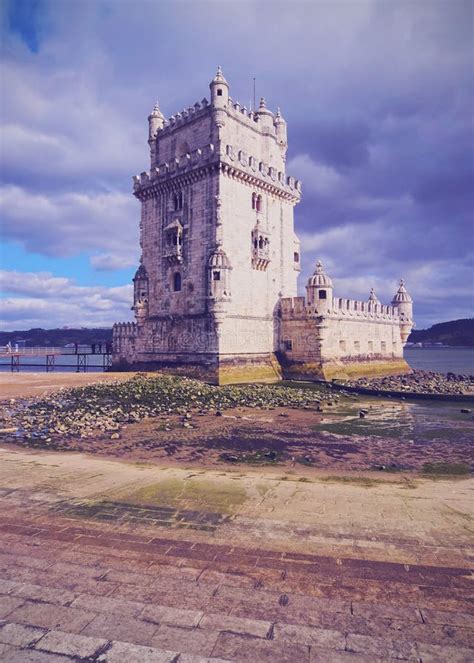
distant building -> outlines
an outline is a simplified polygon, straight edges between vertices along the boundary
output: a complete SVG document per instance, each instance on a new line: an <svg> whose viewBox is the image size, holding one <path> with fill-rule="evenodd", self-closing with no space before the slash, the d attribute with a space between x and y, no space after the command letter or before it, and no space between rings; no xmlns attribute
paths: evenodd
<svg viewBox="0 0 474 663"><path fill-rule="evenodd" d="M228 84L219 68L210 85L210 102L204 99L166 121L157 104L149 117L150 171L134 177L134 194L141 202L140 243L142 254L134 280L134 309L136 322L113 325L113 363L115 367L167 370L219 383L254 381L276 381L283 376L331 378L335 376L401 372L409 369L403 358L403 346L412 327L412 302L402 283L390 307L379 303L373 291L367 303L333 298L333 284L319 262L307 285L307 297L297 297L297 280L300 270L300 245L294 230L293 209L301 196L301 183L285 173L288 128L279 110L273 115L262 99L258 110L251 111L230 99Z"/></svg>

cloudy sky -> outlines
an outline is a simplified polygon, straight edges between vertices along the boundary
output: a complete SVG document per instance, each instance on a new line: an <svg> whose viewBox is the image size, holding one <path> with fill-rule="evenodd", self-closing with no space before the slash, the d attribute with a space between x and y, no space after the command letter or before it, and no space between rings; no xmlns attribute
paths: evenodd
<svg viewBox="0 0 474 663"><path fill-rule="evenodd" d="M1 128L2 280L1 325L3 329L64 326L101 326L131 318L131 279L138 260L139 203L131 195L131 176L148 168L147 116L157 98L167 117L207 95L209 81L220 63L231 88L231 96L247 106L252 95L252 79L256 76L258 96L264 95L270 108L280 107L289 124L288 172L303 180L304 198L296 210L296 229L302 240L303 256L302 288L318 257L335 281L336 295L366 298L372 284L383 301L389 301L402 275L414 299L418 328L449 319L472 316L473 252L473 3L461 0L232 1L104 0L2 0L1 5Z"/></svg>

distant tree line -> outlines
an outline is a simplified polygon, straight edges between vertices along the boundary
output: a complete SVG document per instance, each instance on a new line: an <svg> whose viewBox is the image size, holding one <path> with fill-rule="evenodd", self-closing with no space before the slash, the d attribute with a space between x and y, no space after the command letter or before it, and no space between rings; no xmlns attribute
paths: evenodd
<svg viewBox="0 0 474 663"><path fill-rule="evenodd" d="M449 346L467 346L474 347L474 318L469 319L462 319L436 324L425 330L413 330L408 338L408 342L419 343L419 342L428 343L442 343Z"/></svg>
<svg viewBox="0 0 474 663"><path fill-rule="evenodd" d="M27 347L39 346L44 347L62 347L68 344L91 345L94 343L106 343L112 341L112 328L74 329L47 329L35 328L37 329L11 331L9 332L0 332L0 346L10 343L13 345L19 341L24 341Z"/></svg>

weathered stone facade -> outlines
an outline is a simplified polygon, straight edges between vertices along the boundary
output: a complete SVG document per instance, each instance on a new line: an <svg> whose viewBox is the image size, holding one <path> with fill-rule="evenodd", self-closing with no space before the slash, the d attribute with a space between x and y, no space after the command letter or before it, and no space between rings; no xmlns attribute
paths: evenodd
<svg viewBox="0 0 474 663"><path fill-rule="evenodd" d="M297 279L300 269L300 247L294 231L293 208L300 201L301 183L285 174L287 142L286 124L279 110L274 115L261 100L259 109L252 113L230 99L228 85L219 69L210 85L211 97L165 120L157 105L149 117L150 170L134 178L134 194L142 203L140 231L141 262L134 279L134 306L136 322L114 325L114 366L167 370L192 375L215 382L272 381L282 378L282 367L287 374L326 377L328 361L347 364L354 359L360 367L381 360L390 364L389 372L401 368L402 344L398 312L374 309L342 311L335 304L316 315L314 306L297 297ZM334 336L324 332L328 325L336 325L340 335L352 342L356 336L366 343L368 336L380 344L372 351L342 351Z"/></svg>

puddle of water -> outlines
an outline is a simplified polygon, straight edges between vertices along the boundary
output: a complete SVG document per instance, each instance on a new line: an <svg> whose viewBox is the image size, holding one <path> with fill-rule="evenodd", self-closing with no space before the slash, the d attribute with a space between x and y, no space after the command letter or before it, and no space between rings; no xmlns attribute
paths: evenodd
<svg viewBox="0 0 474 663"><path fill-rule="evenodd" d="M474 422L471 413L461 413L462 404L455 403L390 401L377 399L362 399L356 404L342 403L325 412L321 422L313 427L317 431L325 431L346 436L370 436L420 441L432 441L439 438L444 441L463 442L474 439ZM365 412L365 417L360 417L361 410Z"/></svg>

